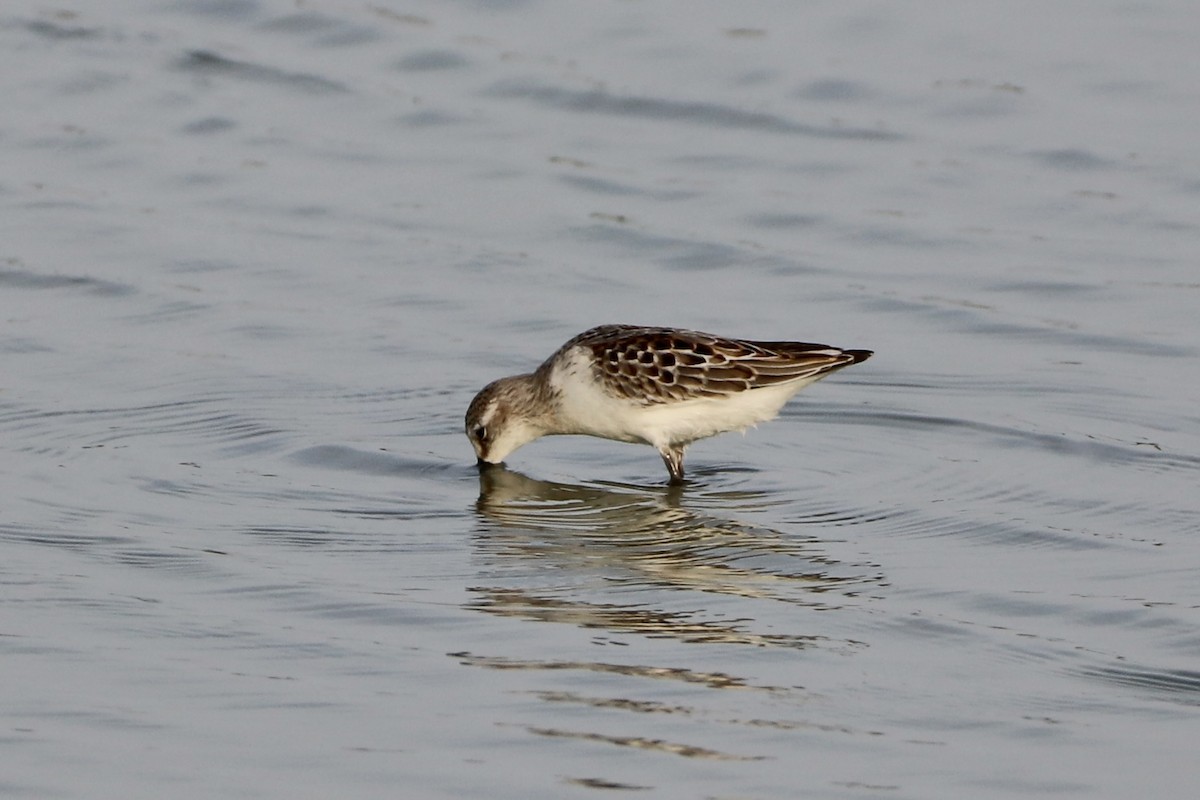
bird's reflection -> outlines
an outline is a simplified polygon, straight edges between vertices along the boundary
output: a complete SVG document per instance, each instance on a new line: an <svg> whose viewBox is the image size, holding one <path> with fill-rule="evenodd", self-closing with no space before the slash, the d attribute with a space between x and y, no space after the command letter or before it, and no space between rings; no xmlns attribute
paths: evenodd
<svg viewBox="0 0 1200 800"><path fill-rule="evenodd" d="M536 480L499 466L480 470L475 547L486 586L473 587L473 608L495 614L567 623L619 633L640 633L691 641L803 647L813 636L754 632L749 608L736 600L775 601L826 609L843 604L880 576L872 566L841 564L824 552L821 540L737 521L725 515L767 506L772 499L760 492L695 490L674 485L651 489L614 483L579 485ZM682 592L699 593L710 599L688 601Z"/></svg>

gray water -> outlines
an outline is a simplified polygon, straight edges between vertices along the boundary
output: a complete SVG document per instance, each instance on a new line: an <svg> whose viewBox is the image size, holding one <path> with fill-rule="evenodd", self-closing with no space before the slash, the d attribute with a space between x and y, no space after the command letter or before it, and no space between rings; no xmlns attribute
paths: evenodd
<svg viewBox="0 0 1200 800"><path fill-rule="evenodd" d="M65 3L7 0L0 13L0 796L19 798L589 798L835 798L1182 797L1194 792L1200 717L1200 277L1199 16L1190 2L953 3L459 2L186 0ZM774 423L693 446L688 486L672 490L652 449L562 436L514 453L505 472L478 475L461 424L467 402L486 381L531 368L574 333L603 322L678 325L748 338L809 340L876 350L876 357L806 390Z"/></svg>

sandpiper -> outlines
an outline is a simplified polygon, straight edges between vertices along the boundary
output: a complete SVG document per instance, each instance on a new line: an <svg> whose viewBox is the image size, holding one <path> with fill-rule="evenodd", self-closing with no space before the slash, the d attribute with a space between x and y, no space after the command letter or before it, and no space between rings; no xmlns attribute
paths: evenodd
<svg viewBox="0 0 1200 800"><path fill-rule="evenodd" d="M606 325L590 329L569 340L532 373L503 378L490 383L477 394L466 412L466 433L476 452L479 465L499 463L516 449L547 434L585 434L624 442L650 444L660 452L674 484L682 482L684 449L692 442L726 432L744 429L775 417L785 403L802 388L837 370L869 358L872 350L847 350L814 343L747 341L676 328Z"/></svg>

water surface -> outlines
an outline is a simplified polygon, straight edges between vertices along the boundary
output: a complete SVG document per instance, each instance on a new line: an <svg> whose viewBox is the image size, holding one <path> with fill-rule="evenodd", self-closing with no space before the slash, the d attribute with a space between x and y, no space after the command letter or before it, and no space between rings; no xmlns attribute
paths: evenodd
<svg viewBox="0 0 1200 800"><path fill-rule="evenodd" d="M1195 15L1185 2L963 4L921 11L872 3L375 4L209 0L54 7L18 0L0 10L0 313L0 583L6 797L414 797L947 798L1179 796L1192 782L1200 703L1200 611L1197 210ZM679 325L762 339L795 338L876 350L875 358L806 390L773 424L692 447L687 486L671 489L652 449L562 437L519 450L504 471L476 472L461 426L466 403L487 380L532 368L572 334L602 322Z"/></svg>

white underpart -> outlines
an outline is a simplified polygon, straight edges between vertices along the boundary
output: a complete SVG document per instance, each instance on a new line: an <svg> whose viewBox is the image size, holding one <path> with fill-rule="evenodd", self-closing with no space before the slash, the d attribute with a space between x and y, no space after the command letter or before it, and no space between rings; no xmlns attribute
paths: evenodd
<svg viewBox="0 0 1200 800"><path fill-rule="evenodd" d="M561 429L555 432L585 434L627 442L647 443L661 449L685 444L722 433L740 430L774 418L790 398L823 375L802 377L790 382L735 393L719 397L664 403L643 404L609 394L594 378L590 355L579 347L550 375L550 384L560 391L559 420Z"/></svg>

